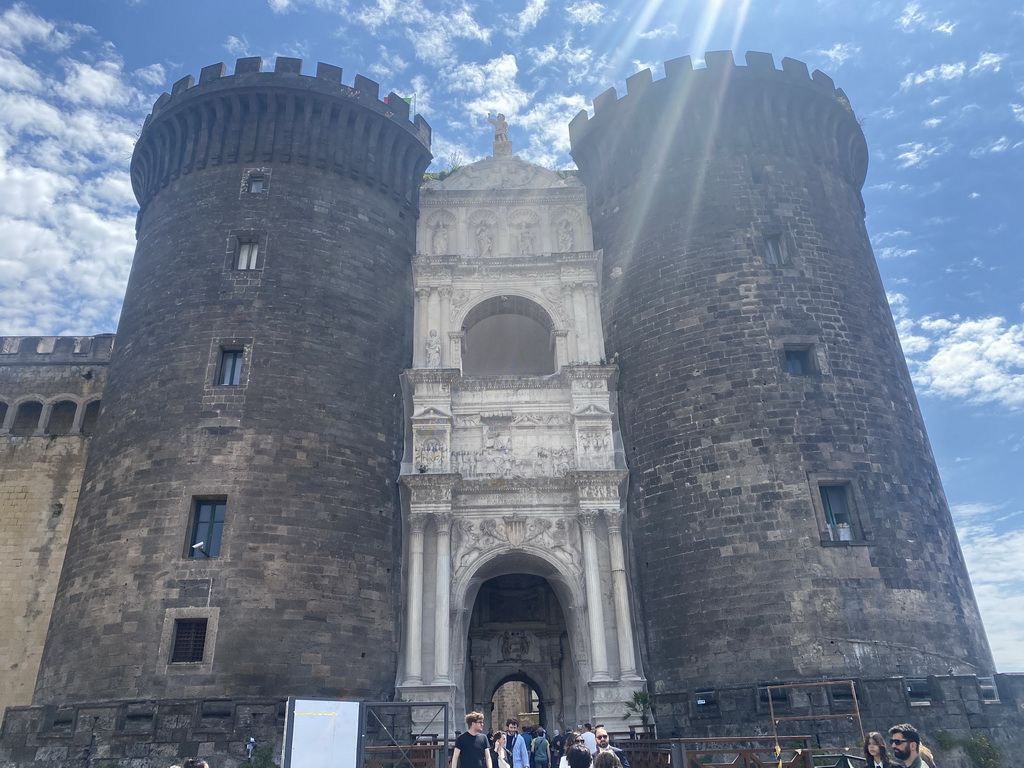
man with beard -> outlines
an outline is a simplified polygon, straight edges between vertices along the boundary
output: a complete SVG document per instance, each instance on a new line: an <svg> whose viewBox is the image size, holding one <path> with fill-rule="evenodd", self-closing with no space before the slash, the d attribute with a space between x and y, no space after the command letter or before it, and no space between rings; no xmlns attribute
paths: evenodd
<svg viewBox="0 0 1024 768"><path fill-rule="evenodd" d="M904 723L889 728L890 742L894 756L908 768L923 768L924 764L920 751L920 735L914 726Z"/></svg>
<svg viewBox="0 0 1024 768"><path fill-rule="evenodd" d="M594 731L599 753L605 751L609 751L616 755L624 768L631 768L628 758L621 749L610 744L610 738L607 729L602 725L598 725Z"/></svg>

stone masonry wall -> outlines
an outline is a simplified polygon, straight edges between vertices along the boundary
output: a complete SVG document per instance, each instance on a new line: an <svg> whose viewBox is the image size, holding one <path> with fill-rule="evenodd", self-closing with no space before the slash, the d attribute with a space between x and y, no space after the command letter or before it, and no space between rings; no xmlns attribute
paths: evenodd
<svg viewBox="0 0 1024 768"><path fill-rule="evenodd" d="M0 417L0 617L0 713L7 707L30 704L68 537L74 515L90 438L84 434L44 434L48 428L56 429L59 424L46 418L56 402L73 402L79 412L101 394L105 379L111 336L75 339L0 337L0 403L7 406L10 427L20 403L43 403L36 426L29 435L11 435ZM64 432L74 426L74 420L60 420Z"/></svg>

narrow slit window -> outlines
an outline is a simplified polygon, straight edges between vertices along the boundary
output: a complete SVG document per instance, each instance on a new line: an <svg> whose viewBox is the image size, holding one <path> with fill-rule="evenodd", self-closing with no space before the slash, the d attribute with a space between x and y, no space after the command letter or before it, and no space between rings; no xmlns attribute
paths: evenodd
<svg viewBox="0 0 1024 768"><path fill-rule="evenodd" d="M764 236L764 249L763 254L765 263L771 265L779 265L784 263L785 257L781 235L776 234Z"/></svg>
<svg viewBox="0 0 1024 768"><path fill-rule="evenodd" d="M170 663L193 663L202 662L204 657L207 629L207 619L179 619L175 621L175 631L173 647Z"/></svg>
<svg viewBox="0 0 1024 768"><path fill-rule="evenodd" d="M216 383L221 386L238 386L241 382L242 367L244 360L244 350L222 350L221 355Z"/></svg>
<svg viewBox="0 0 1024 768"><path fill-rule="evenodd" d="M257 269L259 250L259 241L255 238L238 238L237 255L235 266L237 270L253 270Z"/></svg>

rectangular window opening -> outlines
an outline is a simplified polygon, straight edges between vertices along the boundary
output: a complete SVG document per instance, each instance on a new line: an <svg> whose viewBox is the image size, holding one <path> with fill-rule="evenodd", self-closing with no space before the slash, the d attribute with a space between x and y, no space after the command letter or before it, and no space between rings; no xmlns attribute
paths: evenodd
<svg viewBox="0 0 1024 768"><path fill-rule="evenodd" d="M786 369L789 374L799 376L808 375L814 372L811 349L806 348L787 348L784 350Z"/></svg>
<svg viewBox="0 0 1024 768"><path fill-rule="evenodd" d="M221 386L236 386L240 384L241 380L242 367L244 360L244 350L238 349L231 350L222 350L219 364L219 368L216 383Z"/></svg>
<svg viewBox="0 0 1024 768"><path fill-rule="evenodd" d="M765 263L769 265L779 265L784 263L785 257L783 246L782 236L778 234L764 236L764 249L763 254Z"/></svg>
<svg viewBox="0 0 1024 768"><path fill-rule="evenodd" d="M844 485L820 485L819 489L827 528L832 541L852 541L854 537L852 512L849 501L848 488Z"/></svg>
<svg viewBox="0 0 1024 768"><path fill-rule="evenodd" d="M264 183L265 181L263 176L254 175L249 178L248 187L248 192L252 194L261 194L264 190Z"/></svg>
<svg viewBox="0 0 1024 768"><path fill-rule="evenodd" d="M237 270L253 270L257 269L259 249L259 243L257 238L239 238L238 242L235 266Z"/></svg>
<svg viewBox="0 0 1024 768"><path fill-rule="evenodd" d="M175 619L175 631L174 640L170 663L195 663L203 661L207 628L207 619Z"/></svg>
<svg viewBox="0 0 1024 768"><path fill-rule="evenodd" d="M931 687L928 678L906 678L905 680L908 697L912 703L925 703L931 701Z"/></svg>
<svg viewBox="0 0 1024 768"><path fill-rule="evenodd" d="M189 545L186 557L203 559L217 557L220 553L223 529L226 513L226 500L220 500L200 499L195 501L193 520Z"/></svg>

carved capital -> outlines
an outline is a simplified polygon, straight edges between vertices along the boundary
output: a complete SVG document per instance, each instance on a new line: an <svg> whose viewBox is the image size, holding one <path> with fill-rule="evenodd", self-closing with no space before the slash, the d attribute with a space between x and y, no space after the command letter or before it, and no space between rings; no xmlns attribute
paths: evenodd
<svg viewBox="0 0 1024 768"><path fill-rule="evenodd" d="M610 534L617 533L621 533L621 530L624 517L624 513L618 509L605 509L605 514L609 531Z"/></svg>
<svg viewBox="0 0 1024 768"><path fill-rule="evenodd" d="M449 285L441 286L438 290L441 298L447 300L451 298L453 294L453 287Z"/></svg>
<svg viewBox="0 0 1024 768"><path fill-rule="evenodd" d="M440 510L432 512L436 523L438 535L449 536L454 516L451 510Z"/></svg>
<svg viewBox="0 0 1024 768"><path fill-rule="evenodd" d="M426 301L430 297L431 287L422 287L416 289L415 293L417 299L421 301Z"/></svg>
<svg viewBox="0 0 1024 768"><path fill-rule="evenodd" d="M599 516L600 511L595 509L583 509L578 514L578 519L582 528L585 533L593 533Z"/></svg>
<svg viewBox="0 0 1024 768"><path fill-rule="evenodd" d="M410 529L412 533L421 535L424 531L429 516L427 514L417 513L411 513L409 517Z"/></svg>

